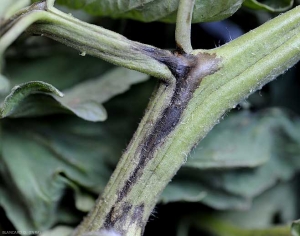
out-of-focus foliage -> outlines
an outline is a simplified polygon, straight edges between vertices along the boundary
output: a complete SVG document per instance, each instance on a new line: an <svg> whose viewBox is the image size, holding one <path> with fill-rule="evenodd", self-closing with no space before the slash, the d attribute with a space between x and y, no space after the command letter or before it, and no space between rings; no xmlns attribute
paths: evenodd
<svg viewBox="0 0 300 236"><path fill-rule="evenodd" d="M273 12L277 12L288 10L291 6L292 8L294 0L265 0L261 1L253 0L245 0L244 5L245 6L253 9L260 10L265 10Z"/></svg>
<svg viewBox="0 0 300 236"><path fill-rule="evenodd" d="M93 204L94 198L104 187L132 131L138 117L131 114L142 110L139 106L145 107L147 97L132 102L135 95L128 99L129 104L125 105L127 99L122 99L121 104L115 103L111 109L116 109L116 113L123 109L126 115L120 122L116 116L104 123L92 123L70 116L65 115L36 118L34 116L55 113L59 109L53 109L61 100L47 94L52 91L58 93L54 86L40 82L28 82L20 86L7 96L2 106L11 108L2 111L9 110L8 115L16 114L20 117L30 115L31 119L4 119L1 123L2 130L1 135L1 166L0 173L2 181L0 189L0 204L5 210L9 218L18 230L45 230L57 222L68 223L80 220L71 212L65 211L58 206L67 188L73 189L75 195L74 206L79 210L88 211ZM120 68L115 68L106 73L95 80L86 80L66 90L66 97L70 93L69 100L71 104L73 98L75 104L79 99L100 104L115 95L125 91L133 83L144 81L149 77L141 73ZM16 75L17 80L11 79L13 84L17 81L24 81L32 71L29 66L23 73L12 72L8 77ZM57 73L55 77L60 87L60 80L65 80L65 74L72 68L70 63L68 69L63 71L66 73ZM38 93L28 93L28 84L39 90L33 91ZM104 62L94 59L90 59L89 68L93 62L99 65ZM45 66L36 77L41 77L47 70ZM123 108L135 104L136 112L133 107L131 111ZM37 68L34 62L43 58L32 59L32 68ZM93 109L87 105L88 114L93 113ZM84 117L77 115L82 119L95 121ZM141 91L149 95L148 89ZM49 69L53 61L49 60ZM96 70L103 70L101 66ZM83 66L81 70L87 70ZM11 197L13 191L15 197ZM32 108L31 113L27 110Z"/></svg>
<svg viewBox="0 0 300 236"><path fill-rule="evenodd" d="M136 0L130 1L108 0L95 0L91 1L87 0L57 0L57 3L67 6L74 9L82 9L90 14L100 16L107 16L117 18L128 18L145 22L158 21L162 21L172 23L176 22L176 16L179 0L168 1L162 0ZM203 22L220 20L228 17L235 13L240 7L243 1L244 0L219 0L217 3L209 0L196 0L193 15L193 22Z"/></svg>
<svg viewBox="0 0 300 236"><path fill-rule="evenodd" d="M8 50L1 65L0 84L1 113L0 132L0 205L0 230L39 230L44 232L42 236L67 234L77 224L91 207L95 199L103 189L118 160L129 141L142 116L155 85L154 79L145 82L148 77L140 73L115 67L98 59L80 56L62 46L42 38L35 39L23 37ZM145 235L165 235L155 223L167 224L168 219L177 217L168 229L171 235L186 236L203 235L248 235L262 232L252 230L287 230L293 221L300 218L299 201L300 137L299 70L295 68L248 99L248 107L242 105L227 115L191 153L186 163L162 194L160 201L161 208L172 205L177 214L156 212L146 229ZM174 22L178 1L68 1L60 0L59 3L97 15L131 18L143 21L163 21ZM171 48L175 45L161 38L160 31L173 36L173 26L169 24L143 24L127 20L116 21L105 18L92 18L97 23L119 32L132 39ZM196 1L194 22L221 19L233 14L240 6L242 1L230 0L214 5L209 1ZM250 7L276 11L288 7L291 1L248 1L243 3ZM232 25L236 21L241 29L248 30L249 24L255 25L257 20L254 14L241 10L232 19ZM196 23L193 27L193 41L200 42L210 41L213 46L219 42ZM299 236L299 222L295 221L292 226L293 236ZM66 96L61 99L59 90ZM244 14L248 21L241 20ZM278 224L284 228L273 228Z"/></svg>
<svg viewBox="0 0 300 236"><path fill-rule="evenodd" d="M256 114L246 111L231 114L211 131L208 135L192 152L186 164L184 165L175 178L168 186L163 194L163 201L202 200L202 202L216 209L246 209L250 207L252 200L277 183L290 180L300 168L300 120L297 119L292 122L287 115L279 110L264 110Z"/></svg>
<svg viewBox="0 0 300 236"><path fill-rule="evenodd" d="M33 81L21 84L14 87L9 95L4 100L0 109L0 118L9 117L29 117L59 113L72 113L83 119L90 121L102 121L106 120L107 116L105 108L101 104L110 99L110 98L127 90L132 84L144 81L149 77L147 75L134 71L123 68L116 68L98 78L87 81L70 88L63 93L59 91L51 85L40 81Z"/></svg>
<svg viewBox="0 0 300 236"><path fill-rule="evenodd" d="M299 236L300 234L300 220L296 220L298 221L294 221L292 224L292 236Z"/></svg>

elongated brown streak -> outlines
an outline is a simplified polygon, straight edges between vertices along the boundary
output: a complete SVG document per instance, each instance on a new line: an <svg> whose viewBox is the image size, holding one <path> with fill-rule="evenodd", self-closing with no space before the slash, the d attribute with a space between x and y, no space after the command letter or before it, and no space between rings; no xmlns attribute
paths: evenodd
<svg viewBox="0 0 300 236"><path fill-rule="evenodd" d="M199 87L202 79L206 76L215 72L219 69L220 59L216 58L216 55L205 53L200 53L197 55L175 53L166 56L166 52L153 51L151 47L148 51L144 49L149 55L168 66L176 79L176 84L169 105L162 111L159 119L154 124L151 132L143 141L141 145L143 146L139 154L139 159L138 163L127 180L119 191L116 203L119 203L126 197L142 174L148 162L154 157L154 153L163 143L166 138L177 126L188 103L191 99L195 90ZM113 207L106 217L104 225L108 228L113 228L116 223L123 220L129 209L120 211L117 218L113 217L115 209ZM164 81L160 86L169 86ZM141 214L140 218L142 218L142 210ZM142 219L138 220L142 223Z"/></svg>

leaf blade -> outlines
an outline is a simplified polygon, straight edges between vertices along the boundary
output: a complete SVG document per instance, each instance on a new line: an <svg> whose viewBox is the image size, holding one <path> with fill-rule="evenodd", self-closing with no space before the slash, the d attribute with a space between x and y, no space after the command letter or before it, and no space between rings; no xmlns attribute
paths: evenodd
<svg viewBox="0 0 300 236"><path fill-rule="evenodd" d="M162 21L175 23L176 19L176 12L178 8L179 0L170 1L158 0L148 0L144 1L138 0L131 1L103 0L90 1L86 0L73 0L71 1L63 0L56 1L71 8L80 9L80 8L93 15L108 16L115 18L128 18L148 22L160 20ZM196 0L193 17L193 23L199 22L220 20L230 16L239 9L243 1L239 0L223 0L217 4L215 4L211 1Z"/></svg>
<svg viewBox="0 0 300 236"><path fill-rule="evenodd" d="M264 10L272 12L280 12L285 11L289 9L293 6L294 1L292 0L269 0L259 1L259 2L256 0L246 0L243 4L243 5L252 9L259 10Z"/></svg>

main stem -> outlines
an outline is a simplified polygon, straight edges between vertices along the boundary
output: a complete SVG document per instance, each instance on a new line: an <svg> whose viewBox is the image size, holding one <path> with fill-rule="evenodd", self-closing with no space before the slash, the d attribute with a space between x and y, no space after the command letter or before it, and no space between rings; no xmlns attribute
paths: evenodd
<svg viewBox="0 0 300 236"><path fill-rule="evenodd" d="M203 77L214 72L218 69L218 60L213 56L206 54L200 54L196 56L189 54L192 50L190 42L190 27L193 8L194 4L194 0L189 0L187 5L185 0L180 2L175 35L177 46L177 51L167 59L161 62L169 67L173 75L164 82L160 82L153 96L145 115L140 124L131 142L121 158L112 176L103 193L97 201L96 206L89 214L75 231L74 235L79 236L85 233L101 231L113 232L123 236L138 236L142 235L146 224L151 213L161 193L167 184L184 162L187 153L182 153L174 157L164 158L167 147L174 138L173 132L179 124L185 108L192 97L193 93L200 84ZM161 59L156 56L157 52L153 51L150 55L159 61ZM200 64L207 64L207 67L200 66Z"/></svg>
<svg viewBox="0 0 300 236"><path fill-rule="evenodd" d="M74 234L75 236L83 235L84 233L104 230L113 231L123 236L140 236L143 232L146 223L162 191L170 180L175 174L184 161L187 153L180 153L175 156L165 157L168 147L174 139L174 132L180 124L181 119L186 108L194 92L201 82L202 78L218 70L218 66L219 60L213 55L205 53L200 53L195 56L187 54L181 54L175 53L177 60L176 69L172 68L174 72L174 77L169 83L161 82L155 92L144 117L130 144L119 162L116 169L102 195L98 200L95 207L78 228Z"/></svg>

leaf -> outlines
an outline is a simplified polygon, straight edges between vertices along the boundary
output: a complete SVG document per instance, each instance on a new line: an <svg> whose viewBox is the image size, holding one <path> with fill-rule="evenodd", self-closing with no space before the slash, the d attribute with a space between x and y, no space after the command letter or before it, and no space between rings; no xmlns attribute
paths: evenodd
<svg viewBox="0 0 300 236"><path fill-rule="evenodd" d="M61 216L63 212L59 209L55 210L57 207L58 201L62 196L64 189L66 188L65 179L53 170L52 169L53 174L50 176L45 173L52 172L45 166L39 170L39 175L35 175L36 173L31 172L31 168L35 168L38 162L34 162L36 157L40 161L45 161L45 158L49 158L49 155L44 155L42 148L37 148L29 142L24 142L23 145L18 144L20 148L14 149L10 144L15 145L17 140L10 136L10 137L6 136L2 143L5 147L2 154L1 162L4 163L3 168L1 171L1 177L4 183L0 201L1 206L5 209L7 216L18 230L45 230L56 222L56 217ZM27 155L32 155L32 163L28 163L23 157ZM56 188L51 188L51 184L50 180L52 180ZM5 161L8 157L11 161ZM22 151L26 151L28 153L22 153ZM46 185L40 185L41 182ZM47 167L52 167L51 164ZM48 188L52 190L47 191ZM20 195L22 199L20 202Z"/></svg>
<svg viewBox="0 0 300 236"><path fill-rule="evenodd" d="M200 186L196 184L190 183L187 181L176 181L176 184L174 184L170 183L164 192L162 193L161 198L161 202L165 203L166 202L186 201L189 202L197 202L201 201L205 196L206 198L206 193L203 189L205 188L202 186ZM181 188L181 186L183 186L186 188Z"/></svg>
<svg viewBox="0 0 300 236"><path fill-rule="evenodd" d="M298 221L294 221L292 224L291 228L291 232L292 236L300 236L300 220L296 220Z"/></svg>
<svg viewBox="0 0 300 236"><path fill-rule="evenodd" d="M72 233L74 229L68 226L59 225L61 226L57 226L54 228L45 232L42 232L42 233L38 235L40 236L68 236Z"/></svg>
<svg viewBox="0 0 300 236"><path fill-rule="evenodd" d="M47 52L46 56L42 56L44 51L57 52L64 50L63 48L51 47L44 45L32 45L35 48L34 52L27 52L31 49L26 47L26 50L19 52L26 58L18 59L15 58L7 60L6 66L4 72L5 76L10 80L12 86L13 86L32 81L41 81L51 84L60 90L64 90L84 81L92 78L96 78L113 68L112 65L102 60L88 56L79 56L77 52L72 51L64 54L61 53L52 55ZM33 56L33 53L37 53L36 50L39 50L39 54ZM22 50L24 50L25 45L21 45Z"/></svg>
<svg viewBox="0 0 300 236"><path fill-rule="evenodd" d="M249 199L220 190L213 187L200 181L196 181L192 179L185 179L175 178L171 183L167 185L160 198L162 203L179 202L185 201L186 202L201 202L205 204L213 207L217 209L247 209L251 206L251 202Z"/></svg>
<svg viewBox="0 0 300 236"><path fill-rule="evenodd" d="M16 117L21 116L25 114L25 116L33 114L38 114L43 113L48 111L40 111L29 103L22 104L25 98L26 98L32 94L36 94L40 93L44 95L64 96L61 92L51 85L40 81L34 81L26 83L14 87L9 95L5 99L2 104L0 111L0 118L11 116ZM19 107L21 103L23 106Z"/></svg>
<svg viewBox="0 0 300 236"><path fill-rule="evenodd" d="M0 111L0 118L9 117L28 117L58 113L72 113L83 119L90 121L104 121L107 117L106 111L102 104L104 102L108 100L112 97L129 89L132 84L144 81L149 78L147 75L134 71L123 68L117 68L97 79L79 84L73 88L67 90L63 98L48 95L56 95L62 97L62 93L51 85L43 82L30 82L22 84L13 88L12 92L5 98Z"/></svg>
<svg viewBox="0 0 300 236"><path fill-rule="evenodd" d="M70 1L66 0L58 0L57 2L60 4L66 5L72 8L78 9L82 9L93 15L104 16L109 16L115 18L128 18L147 22L160 20L161 21L170 22L174 23L176 20L176 12L179 4L179 0L170 1L158 0L139 0L129 1L107 0L97 0L93 1L83 0L74 0ZM217 3L210 1L196 0L193 15L193 23L220 20L230 16L239 9L243 1L241 0L222 0Z"/></svg>
<svg viewBox="0 0 300 236"><path fill-rule="evenodd" d="M223 168L221 169L243 167L254 167L259 166L267 162L270 158L270 149L271 143L269 130L272 123L269 123L269 120L261 120L257 121L248 114L246 112L243 114L241 113L234 116L231 116L223 121L222 124L216 126L210 135L209 135L194 149L184 167L188 167L200 169L216 169ZM251 153L251 158L250 158L244 154ZM263 143L266 145L261 145Z"/></svg>
<svg viewBox="0 0 300 236"><path fill-rule="evenodd" d="M107 164L112 163L114 159L108 159L113 154L108 154L104 148L106 144L104 138L99 139L91 143L91 140L82 141L77 138L64 133L57 133L62 136L53 140L51 128L44 128L44 132L49 133L46 137L34 130L34 125L25 124L23 129L21 125L11 132L6 131L3 135L3 150L1 163L5 163L6 174L1 172L2 177L7 176L6 186L5 190L12 194L12 189L15 189L16 198L12 199L8 196L1 203L16 228L20 230L43 230L47 229L58 221L63 220L58 218L61 214L58 205L66 188L71 187L73 182L97 192L103 188L110 175L110 171ZM18 211L8 212L8 210L21 204L22 200L25 202ZM102 145L99 145L99 140L102 140ZM107 142L110 140L106 135Z"/></svg>
<svg viewBox="0 0 300 236"><path fill-rule="evenodd" d="M95 198L94 198L90 195L86 193L80 192L82 191L77 191L75 194L75 207L79 210L83 212L89 212L95 204Z"/></svg>
<svg viewBox="0 0 300 236"><path fill-rule="evenodd" d="M281 183L254 199L252 206L250 209L242 211L216 211L208 213L201 213L194 211L182 219L178 227L178 235L183 236L187 236L189 229L193 226L206 232L216 236L235 236L258 235L264 236L273 235L271 236L280 235L289 235L289 228L286 224L292 220L297 214L297 210L295 206L297 203L297 184L294 182L290 183ZM281 225L274 225L274 218L277 217L277 224ZM289 199L289 201L283 201L283 199Z"/></svg>
<svg viewBox="0 0 300 236"><path fill-rule="evenodd" d="M4 96L9 92L10 88L10 81L4 76L0 74L0 99L3 95Z"/></svg>
<svg viewBox="0 0 300 236"><path fill-rule="evenodd" d="M297 217L298 212L296 208L298 196L297 193L297 184L294 180L293 182L280 183L274 187L266 191L254 199L251 208L245 211L231 211L219 212L215 214L220 218L228 221L239 227L251 229L258 228L264 228L271 227L274 222L274 218L277 217L278 223L285 224L290 222ZM283 201L283 199L288 199L288 201Z"/></svg>
<svg viewBox="0 0 300 236"><path fill-rule="evenodd" d="M256 10L266 10L272 12L278 12L285 11L292 7L294 2L293 0L263 0L259 1L255 0L244 0L246 1L242 4L245 6Z"/></svg>
<svg viewBox="0 0 300 236"><path fill-rule="evenodd" d="M90 80L77 85L72 88L65 91L65 96L58 99L63 105L67 107L72 111L78 116L90 121L104 121L107 117L106 112L102 106L98 109L99 105L107 101L118 94L122 93L129 89L132 84L138 83L147 80L149 76L136 71L134 71L119 67L115 69L101 77L95 80Z"/></svg>
<svg viewBox="0 0 300 236"><path fill-rule="evenodd" d="M43 81L60 89L70 88L69 87L91 77L101 80L101 75L112 67L105 62L91 57L79 57L78 54L69 53L47 57L38 57L33 59L8 61L5 71L12 85L19 86L23 84L32 83L29 81L43 79ZM106 111L101 103L93 101L88 102L87 98L81 103L72 105L62 103L55 97L40 93L36 95L34 90L27 96L23 96L23 99L18 99L19 103L10 104L11 111L10 117L17 117L40 116L42 115L60 113L72 113L84 119L95 121L101 121L106 119ZM8 115L7 113L2 115L2 117ZM76 63L76 67L72 66Z"/></svg>
<svg viewBox="0 0 300 236"><path fill-rule="evenodd" d="M44 231L55 224L79 223L78 212L75 208L85 211L90 207L92 199L103 190L125 146L137 125L153 89L153 80L134 87L132 93L120 95L107 103L107 110L117 115L103 123L94 123L85 121L72 116L55 116L31 119L5 119L0 122L4 132L1 132L0 161L0 205L5 211L7 216L18 230L40 230ZM75 202L68 200L67 209L65 208L64 194L68 188L75 193ZM119 117L123 117L120 122Z"/></svg>
<svg viewBox="0 0 300 236"><path fill-rule="evenodd" d="M201 201L206 204L217 209L244 209L250 206L251 200L273 186L279 181L287 181L291 179L300 168L300 134L299 136L300 123L299 119L290 120L287 114L277 109L271 109L256 114L252 114L248 112L240 112L229 116L220 124L214 128L202 142L192 152L187 162L181 169L172 182L165 190L170 192L164 197L164 202L174 201L174 196L176 196L177 201L187 199L187 195L191 197L195 196L195 192L201 193L205 191L206 195ZM219 154L223 153L225 157L228 157L228 162ZM176 192L169 190L172 185ZM233 197L241 200L237 201L232 201Z"/></svg>

